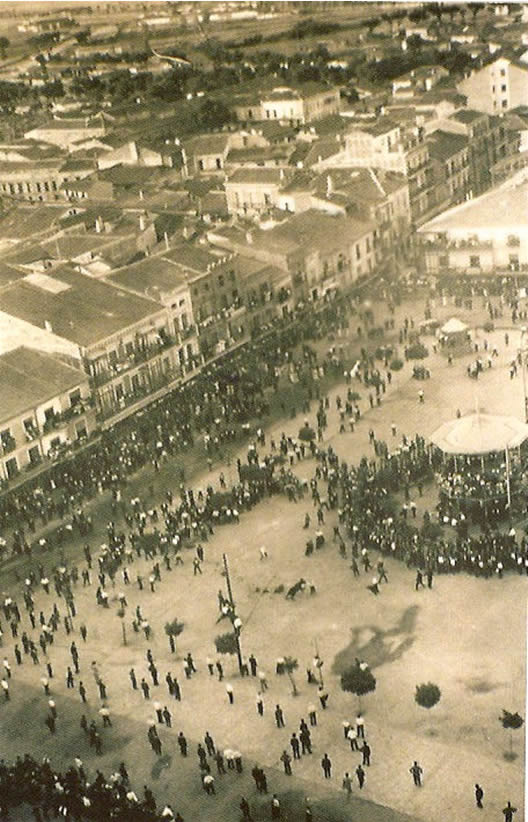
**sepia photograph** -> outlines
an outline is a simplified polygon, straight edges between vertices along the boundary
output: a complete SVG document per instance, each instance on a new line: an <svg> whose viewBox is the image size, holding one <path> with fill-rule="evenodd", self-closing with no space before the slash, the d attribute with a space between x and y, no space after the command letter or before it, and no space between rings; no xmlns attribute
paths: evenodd
<svg viewBox="0 0 528 822"><path fill-rule="evenodd" d="M0 6L0 822L523 822L525 818L528 588L528 3L277 0L23 0Z"/></svg>

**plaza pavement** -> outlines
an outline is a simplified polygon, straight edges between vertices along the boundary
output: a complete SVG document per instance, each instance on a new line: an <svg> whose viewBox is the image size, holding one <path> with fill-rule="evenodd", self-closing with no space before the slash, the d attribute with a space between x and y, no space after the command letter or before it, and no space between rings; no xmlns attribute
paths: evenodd
<svg viewBox="0 0 528 822"><path fill-rule="evenodd" d="M192 577L191 563L164 576L157 595L128 588L129 612L140 602L156 632L151 643L134 636L126 648L121 646L121 625L114 611L93 610L94 587L78 594L80 617L90 608L88 648L79 648L91 706L99 707L87 665L95 658L108 685L114 728L104 734L106 753L99 762L104 771L126 759L136 786L151 782L155 759L146 740L146 721L153 715L153 707L130 689L127 672L132 664L141 675L146 647L152 647L162 677L169 668L179 676L184 698L181 704L158 699L173 712L173 731L159 730L172 761L153 783L155 794L167 797L186 820L236 819L240 792L255 803L256 795L245 774L241 792L232 775L220 778L216 799L202 795L193 743L188 762L180 759L175 740L179 727L196 742L208 728L222 748L235 747L267 768L271 788L281 793L291 784L293 820L305 794L312 797L316 818L340 819L345 797L328 796L319 761L327 749L334 764L332 786L338 792L344 770L353 770L361 758L345 745L340 722L355 715L356 699L339 691L339 667L358 654L372 665L378 681L377 691L363 699L369 742L374 753L362 797L378 804L353 804L344 817L362 822L398 819L398 811L424 820L497 819L508 797L521 812L523 731L513 742L520 758L511 763L502 759L509 740L498 720L502 707L524 713L524 647L525 577L479 580L461 575L436 577L433 591L413 592L414 574L399 563L386 561L390 582L376 599L365 588L369 578L355 579L331 542L313 558L304 557L303 513L312 507L308 499L296 505L275 497L242 517L240 525L221 527L205 548L204 577ZM474 408L477 396L480 410L509 413L522 409L521 379L508 380L507 365L515 352L515 334L505 351L502 331L485 336L500 349L499 361L476 382L465 376L466 357L449 367L441 354L427 358L433 379L420 384L410 378L412 363L396 374L381 407L366 411L354 434L339 435L334 402L326 442L350 462L369 452L368 428L391 444L390 425L396 421L399 434L429 433L460 408L463 413ZM53 761L69 763L79 747L77 696L67 695L64 680L70 640L60 633L52 650L58 684L53 687L60 715L64 712L68 726L54 745L43 723L46 708L43 694L32 688L36 672L27 663L15 672L12 703L1 706L3 742L10 733L19 741L12 751L52 751ZM228 552L238 609L244 625L242 637L245 654L253 651L270 678L265 717L259 721L255 708L255 681L236 677L234 660L225 662L226 678L235 687L235 705L229 709L223 685L204 671L205 656L214 656L213 637L229 627L224 621L217 626L216 590L221 586L221 552ZM325 683L331 692L329 706L314 733L314 755L296 763L291 781L278 774L279 756L316 693L305 681L304 670L313 655L314 639L325 662ZM301 575L316 582L318 594L290 603L271 591L279 584L290 585ZM273 675L275 657L287 654L299 658L299 697L291 697L287 678ZM443 690L441 702L428 713L414 704L414 685L431 679ZM176 616L187 624L179 642L179 661L171 661L162 624ZM190 682L184 681L180 655L192 648L200 673ZM408 768L416 757L425 769L424 788L415 789ZM276 423L274 433L296 433L303 419L299 413L296 420ZM484 812L475 809L472 788L476 780L485 788ZM276 700L283 706L287 727L279 732L272 719ZM315 463L307 461L295 468L300 476L311 476ZM271 556L264 564L258 558L258 546L265 543ZM325 531L330 540L334 514L328 515ZM27 690L22 701L14 691L21 682ZM425 389L426 405L418 405L418 388ZM367 393L361 386L362 408L368 408Z"/></svg>

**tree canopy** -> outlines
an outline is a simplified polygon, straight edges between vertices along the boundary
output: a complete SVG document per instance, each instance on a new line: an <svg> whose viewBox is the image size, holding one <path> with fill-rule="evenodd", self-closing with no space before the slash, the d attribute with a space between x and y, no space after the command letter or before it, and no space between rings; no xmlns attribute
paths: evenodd
<svg viewBox="0 0 528 822"><path fill-rule="evenodd" d="M429 709L438 703L441 696L441 692L438 686L430 682L416 686L415 699L416 703L422 707Z"/></svg>

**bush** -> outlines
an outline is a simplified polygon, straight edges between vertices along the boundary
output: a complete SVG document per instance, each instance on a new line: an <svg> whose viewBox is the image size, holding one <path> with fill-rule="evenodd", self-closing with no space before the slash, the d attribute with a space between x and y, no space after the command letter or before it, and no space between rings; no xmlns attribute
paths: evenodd
<svg viewBox="0 0 528 822"><path fill-rule="evenodd" d="M341 677L341 686L344 691L353 693L359 697L370 692L375 690L376 686L376 679L369 669L364 670L358 666L354 665L343 673Z"/></svg>
<svg viewBox="0 0 528 822"><path fill-rule="evenodd" d="M415 699L416 703L422 707L429 709L438 703L441 696L441 692L437 685L430 682L416 686Z"/></svg>
<svg viewBox="0 0 528 822"><path fill-rule="evenodd" d="M398 371L402 369L404 364L402 360L396 357L395 356L390 363L389 367L391 371Z"/></svg>
<svg viewBox="0 0 528 822"><path fill-rule="evenodd" d="M428 348L420 342L416 342L409 346L406 353L408 359L422 359L428 356L429 354Z"/></svg>
<svg viewBox="0 0 528 822"><path fill-rule="evenodd" d="M483 326L483 330L487 333L493 332L494 328L494 323L490 320L489 320L485 322Z"/></svg>

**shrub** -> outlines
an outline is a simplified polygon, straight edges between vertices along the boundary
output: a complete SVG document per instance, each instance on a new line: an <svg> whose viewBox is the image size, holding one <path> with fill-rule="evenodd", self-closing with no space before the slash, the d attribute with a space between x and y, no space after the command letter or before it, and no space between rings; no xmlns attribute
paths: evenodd
<svg viewBox="0 0 528 822"><path fill-rule="evenodd" d="M489 320L485 322L483 326L483 330L487 333L493 332L494 328L494 323L490 320Z"/></svg>
<svg viewBox="0 0 528 822"><path fill-rule="evenodd" d="M416 686L415 701L422 707L429 709L438 703L442 693L436 684L430 682Z"/></svg>
<svg viewBox="0 0 528 822"><path fill-rule="evenodd" d="M398 371L402 369L404 364L402 360L396 357L391 360L390 365L390 367L389 365L391 371Z"/></svg>

